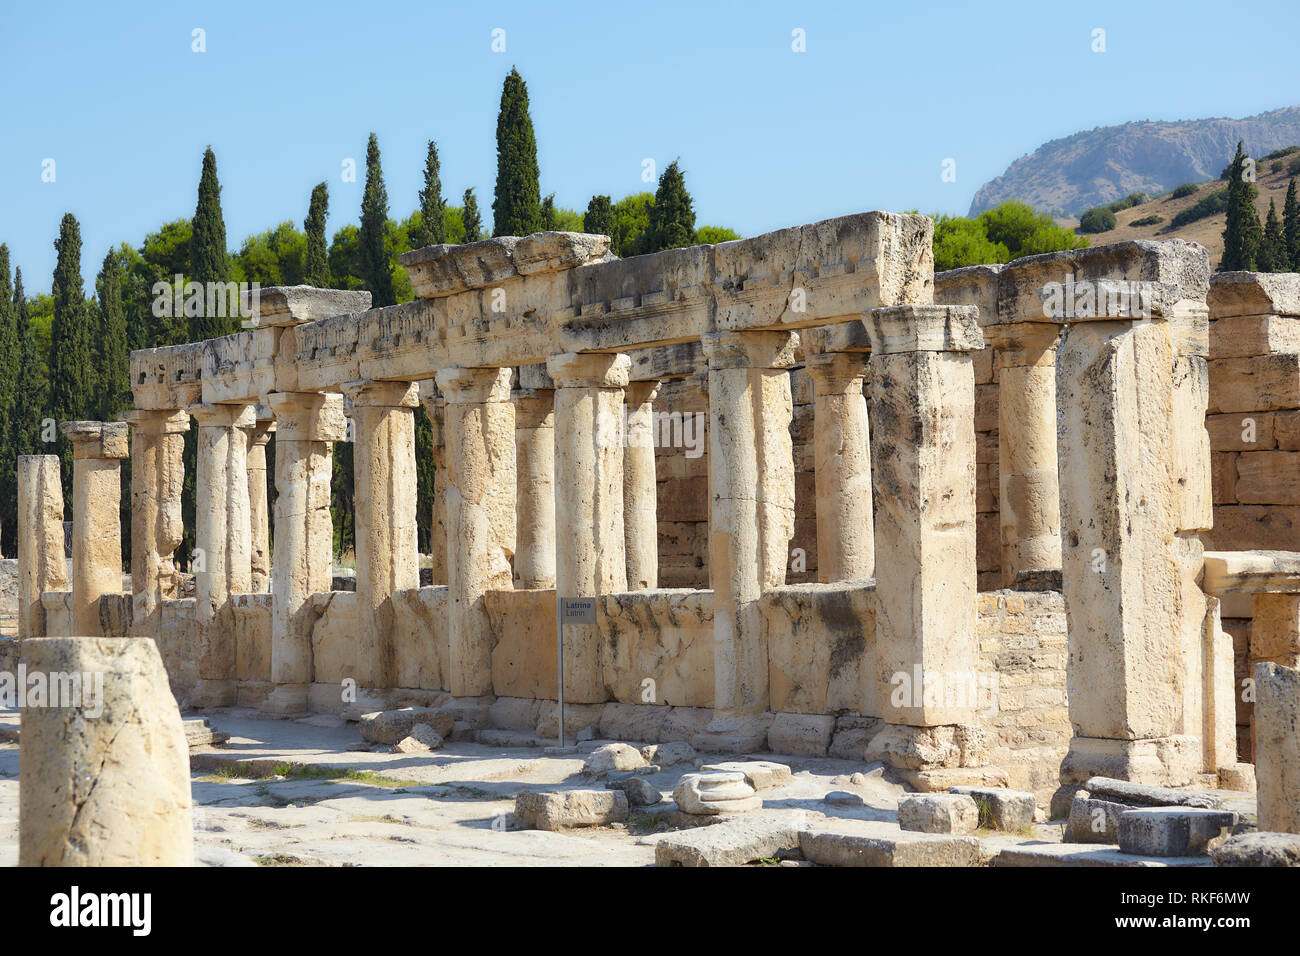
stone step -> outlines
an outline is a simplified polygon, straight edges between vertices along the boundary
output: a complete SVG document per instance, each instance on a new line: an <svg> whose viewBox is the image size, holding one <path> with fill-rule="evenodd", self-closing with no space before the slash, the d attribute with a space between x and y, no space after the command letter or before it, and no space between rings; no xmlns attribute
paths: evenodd
<svg viewBox="0 0 1300 956"><path fill-rule="evenodd" d="M1210 848L1220 842L1237 822L1237 814L1229 811L1187 807L1157 807L1127 810L1119 815L1118 840L1120 848L1125 854L1162 857L1207 856Z"/></svg>
<svg viewBox="0 0 1300 956"><path fill-rule="evenodd" d="M1139 856L1122 852L1115 846L1095 846L1065 843L1042 843L1015 846L1003 849L991 859L989 866L1053 867L1205 867L1213 864L1206 856L1172 857Z"/></svg>
<svg viewBox="0 0 1300 956"><path fill-rule="evenodd" d="M812 829L801 832L799 845L805 859L818 865L848 867L971 867L981 865L981 842L973 837L903 832L894 825L880 824L875 829L832 830Z"/></svg>
<svg viewBox="0 0 1300 956"><path fill-rule="evenodd" d="M792 820L747 817L731 819L714 825L666 835L655 842L656 866L683 866L694 867L743 865L757 860L770 859L781 853L797 850L800 845L799 831Z"/></svg>
<svg viewBox="0 0 1300 956"><path fill-rule="evenodd" d="M1122 780L1098 776L1089 778L1083 786L1092 796L1137 807L1166 807L1179 806L1212 809L1221 809L1223 805L1220 798L1207 793L1140 784Z"/></svg>

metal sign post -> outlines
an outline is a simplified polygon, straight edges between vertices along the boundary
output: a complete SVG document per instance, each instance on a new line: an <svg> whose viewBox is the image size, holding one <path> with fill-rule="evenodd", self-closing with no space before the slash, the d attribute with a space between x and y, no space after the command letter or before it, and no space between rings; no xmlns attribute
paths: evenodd
<svg viewBox="0 0 1300 956"><path fill-rule="evenodd" d="M559 723L558 744L560 748L565 748L564 693L564 654L563 637L565 620L595 624L595 598L564 598L557 593L557 659L558 719Z"/></svg>

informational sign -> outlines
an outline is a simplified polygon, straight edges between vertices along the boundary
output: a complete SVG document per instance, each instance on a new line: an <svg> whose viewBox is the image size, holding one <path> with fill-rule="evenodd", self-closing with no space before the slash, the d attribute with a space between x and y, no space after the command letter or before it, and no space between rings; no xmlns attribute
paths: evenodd
<svg viewBox="0 0 1300 956"><path fill-rule="evenodd" d="M567 598L557 595L557 647L558 729L559 745L562 749L565 745L564 684L564 628L566 624L594 624L596 620L596 602L594 598L586 597Z"/></svg>

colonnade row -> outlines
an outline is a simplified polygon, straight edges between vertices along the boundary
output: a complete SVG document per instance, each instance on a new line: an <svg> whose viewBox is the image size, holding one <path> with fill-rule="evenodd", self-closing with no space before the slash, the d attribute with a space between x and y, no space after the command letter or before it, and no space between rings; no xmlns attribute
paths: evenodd
<svg viewBox="0 0 1300 956"><path fill-rule="evenodd" d="M365 381L344 384L341 392L273 392L261 402L131 412L134 628L150 634L162 601L177 596L171 555L180 540L181 448L190 417L198 424L196 575L200 701L212 705L234 702L233 596L269 585L273 598L270 710L304 712L312 670L310 595L330 589L332 530L329 508L332 444L346 438L345 395L354 430L358 628L356 678L362 688L387 689L395 681L391 594L419 586L413 409L424 400L435 423L449 615L448 691L459 698L489 695L494 638L483 595L510 587L553 588L565 596L589 596L655 586L654 451L643 442L625 442L621 406L629 405L629 432L646 428L656 382L632 382L627 354L566 353L548 360L543 385L512 392L510 368L443 368L432 383ZM1198 355L1183 316L1159 309L1154 316L1085 315L997 326L1004 565L1012 576L1061 568L1069 618L1072 766L1129 770L1186 736L1182 667L1186 621L1203 626L1206 607L1190 594L1177 536L1197 526L1202 462L1184 447L1204 425L1204 392L1182 384L1176 369ZM979 666L976 633L974 367L984 339L974 306L914 305L873 309L858 322L807 333L804 359L816 387L816 467L819 565L826 580L875 579L877 676L884 719L903 730L974 722L973 702L892 698L891 674L973 675ZM757 605L762 592L784 583L795 518L789 369L796 364L797 332L710 332L699 337L707 364L715 709L721 722L768 708L768 665ZM581 623L566 631L566 700L603 702L599 633ZM103 440L114 424L70 423L78 488L126 454L120 443ZM265 447L272 427L276 435L273 563L266 544ZM77 632L96 633L89 615L94 589L73 562ZM77 510L77 540L99 535ZM870 429L862 378L871 379Z"/></svg>

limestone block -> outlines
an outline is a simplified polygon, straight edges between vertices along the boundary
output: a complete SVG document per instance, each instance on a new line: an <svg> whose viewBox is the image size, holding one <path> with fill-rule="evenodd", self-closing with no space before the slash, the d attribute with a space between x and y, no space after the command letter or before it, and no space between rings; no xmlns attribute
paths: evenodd
<svg viewBox="0 0 1300 956"><path fill-rule="evenodd" d="M639 750L625 743L612 743L596 748L585 760L582 769L584 775L598 777L616 771L632 770L647 765Z"/></svg>
<svg viewBox="0 0 1300 956"><path fill-rule="evenodd" d="M785 819L738 818L714 825L666 835L655 843L656 866L685 866L694 867L739 866L753 861L770 859L784 852L798 849L800 840L798 829Z"/></svg>
<svg viewBox="0 0 1300 956"><path fill-rule="evenodd" d="M665 741L689 741L696 735L704 732L713 719L712 709L707 707L683 707L672 707L661 731L661 739Z"/></svg>
<svg viewBox="0 0 1300 956"><path fill-rule="evenodd" d="M1218 767L1218 780L1220 789L1252 793L1256 792L1255 766L1250 763L1234 763Z"/></svg>
<svg viewBox="0 0 1300 956"><path fill-rule="evenodd" d="M1233 271L1215 273L1211 278L1207 301L1216 320L1237 316L1275 315L1290 316L1300 315L1300 278L1290 273L1275 274Z"/></svg>
<svg viewBox="0 0 1300 956"><path fill-rule="evenodd" d="M245 308L251 315L251 322L258 327L282 327L307 323L342 314L363 312L371 307L371 292L365 291L322 289L304 285L261 288L244 303Z"/></svg>
<svg viewBox="0 0 1300 956"><path fill-rule="evenodd" d="M1237 823L1237 814L1229 811L1176 807L1158 807L1126 810L1119 816L1118 841L1122 851L1129 854L1169 857L1204 855Z"/></svg>
<svg viewBox="0 0 1300 956"><path fill-rule="evenodd" d="M430 690L445 689L448 657L448 587L440 586L397 591L392 594L394 641L397 686Z"/></svg>
<svg viewBox="0 0 1300 956"><path fill-rule="evenodd" d="M1235 835L1210 851L1215 866L1292 867L1300 867L1300 835L1265 832L1249 832Z"/></svg>
<svg viewBox="0 0 1300 956"><path fill-rule="evenodd" d="M451 737L455 718L449 711L427 708L411 708L380 712L363 716L360 722L360 731L363 739L375 743L393 745L411 734L417 723L426 724L443 738Z"/></svg>
<svg viewBox="0 0 1300 956"><path fill-rule="evenodd" d="M1286 353L1242 358L1211 359L1208 364L1209 378L1209 395L1207 411L1211 413L1238 413L1300 408L1300 353Z"/></svg>
<svg viewBox="0 0 1300 956"><path fill-rule="evenodd" d="M868 761L885 760L901 770L951 769L961 767L980 767L988 762L987 737L978 727L971 725L944 725L922 728L900 725L886 725L871 742L865 757Z"/></svg>
<svg viewBox="0 0 1300 956"><path fill-rule="evenodd" d="M601 826L627 820L629 805L626 794L619 790L568 790L556 792L537 792L521 793L516 797L515 818L516 826L552 831L585 826Z"/></svg>
<svg viewBox="0 0 1300 956"><path fill-rule="evenodd" d="M1093 797L1087 790L1080 790L1075 793L1070 809L1066 833L1067 841L1077 843L1097 843L1118 844L1119 816L1133 808L1129 804Z"/></svg>
<svg viewBox="0 0 1300 956"><path fill-rule="evenodd" d="M669 708L661 705L609 702L603 708L597 733L601 738L641 741L658 741L663 726L669 715ZM657 762L647 757L650 763Z"/></svg>
<svg viewBox="0 0 1300 956"><path fill-rule="evenodd" d="M713 593L680 589L646 589L640 591L601 595L597 600L602 682L611 697L618 702L694 707L711 706L714 692ZM554 627L552 623L550 668L554 670ZM569 664L566 645L566 669Z"/></svg>
<svg viewBox="0 0 1300 956"><path fill-rule="evenodd" d="M746 782L756 790L770 789L790 783L793 779L791 768L787 765L771 761L753 760L749 761L728 761L712 764L701 765L700 772L738 772L744 774Z"/></svg>
<svg viewBox="0 0 1300 956"><path fill-rule="evenodd" d="M1237 473L1234 487L1236 500L1245 504L1269 504L1300 505L1300 452L1276 451L1246 451L1237 456Z"/></svg>
<svg viewBox="0 0 1300 956"><path fill-rule="evenodd" d="M642 777L638 776L632 776L623 778L609 780L606 784L606 789L619 790L627 795L629 806L634 807L653 806L663 801L663 794Z"/></svg>
<svg viewBox="0 0 1300 956"><path fill-rule="evenodd" d="M1207 415L1205 424L1210 437L1211 448L1215 452L1232 452L1269 450L1279 447L1275 434L1275 430L1283 413L1271 412L1254 413L1248 412Z"/></svg>
<svg viewBox="0 0 1300 956"><path fill-rule="evenodd" d="M1208 809L1222 809L1222 801L1213 795L1098 776L1087 779L1084 788L1095 797L1112 800L1136 807L1150 807L1173 806Z"/></svg>
<svg viewBox="0 0 1300 956"><path fill-rule="evenodd" d="M874 659L876 591L866 580L828 584L800 584L768 589L758 600L768 654L771 708L780 712L818 714L842 712L877 713L879 708Z"/></svg>
<svg viewBox="0 0 1300 956"><path fill-rule="evenodd" d="M1256 315L1252 316L1234 316L1217 318L1210 326L1210 354L1217 358L1246 357L1271 354L1300 352L1300 322L1293 317L1285 317L1274 315Z"/></svg>
<svg viewBox="0 0 1300 956"><path fill-rule="evenodd" d="M1255 665L1255 763L1257 782L1258 820L1260 831L1300 833L1300 671L1267 661Z"/></svg>
<svg viewBox="0 0 1300 956"><path fill-rule="evenodd" d="M23 657L29 671L80 679L79 694L70 680L58 683L76 699L59 699L65 706L30 706L23 708L19 794L19 863L25 866L187 866L193 864L193 849L188 747L175 699L171 695L161 658L152 639L75 637L24 640Z"/></svg>
<svg viewBox="0 0 1300 956"><path fill-rule="evenodd" d="M569 703L566 698L565 709L565 727L566 741L571 742L576 735L589 728L594 732L601 719L605 704L578 704ZM550 740L558 739L558 704L547 700L543 705L535 734L539 738Z"/></svg>
<svg viewBox="0 0 1300 956"><path fill-rule="evenodd" d="M658 744L652 744L641 748L641 754L648 764L664 767L693 762L696 758L696 751L685 741L672 741ZM618 705L607 705L607 710L611 707Z"/></svg>
<svg viewBox="0 0 1300 956"><path fill-rule="evenodd" d="M918 867L951 866L971 867L980 865L980 841L970 836L920 836L905 832L896 837L864 835L813 830L805 830L800 832L800 849L805 859L821 866L864 867Z"/></svg>
<svg viewBox="0 0 1300 956"><path fill-rule="evenodd" d="M1300 507L1285 506L1235 505L1215 505L1214 512L1214 527L1202 535L1207 549L1223 550L1247 548L1252 549L1287 550L1295 547L1300 538Z"/></svg>
<svg viewBox="0 0 1300 956"><path fill-rule="evenodd" d="M768 746L773 752L816 756L825 756L834 732L835 718L829 715L777 713L768 729Z"/></svg>
<svg viewBox="0 0 1300 956"><path fill-rule="evenodd" d="M755 795L755 790L747 781L743 773L737 772L688 773L682 777L673 792L673 799L684 813L699 815L712 815L756 810L762 808L762 800Z"/></svg>
<svg viewBox="0 0 1300 956"><path fill-rule="evenodd" d="M751 715L718 715L709 721L705 729L690 736L688 741L699 751L709 753L741 753L760 752L766 750L767 732L772 720L772 714L755 714Z"/></svg>
<svg viewBox="0 0 1300 956"><path fill-rule="evenodd" d="M974 800L966 794L949 793L945 794L905 794L899 798L898 817L899 826L904 830L932 833L972 833L979 827L979 810Z"/></svg>
<svg viewBox="0 0 1300 956"><path fill-rule="evenodd" d="M949 792L966 794L976 802L980 815L980 825L1005 832L1018 832L1030 826L1034 821L1036 801L1033 793L993 788L957 786Z"/></svg>
<svg viewBox="0 0 1300 956"><path fill-rule="evenodd" d="M868 749L871 741L883 728L883 720L876 718L861 718L867 722L862 726L850 726L840 724L846 718L839 718L832 742L828 750L829 757L865 762Z"/></svg>
<svg viewBox="0 0 1300 956"><path fill-rule="evenodd" d="M18 463L19 564L18 601L18 635L20 639L47 636L46 617L40 595L48 591L66 591L69 585L64 553L63 517L64 511L59 458L55 456L20 456Z"/></svg>

